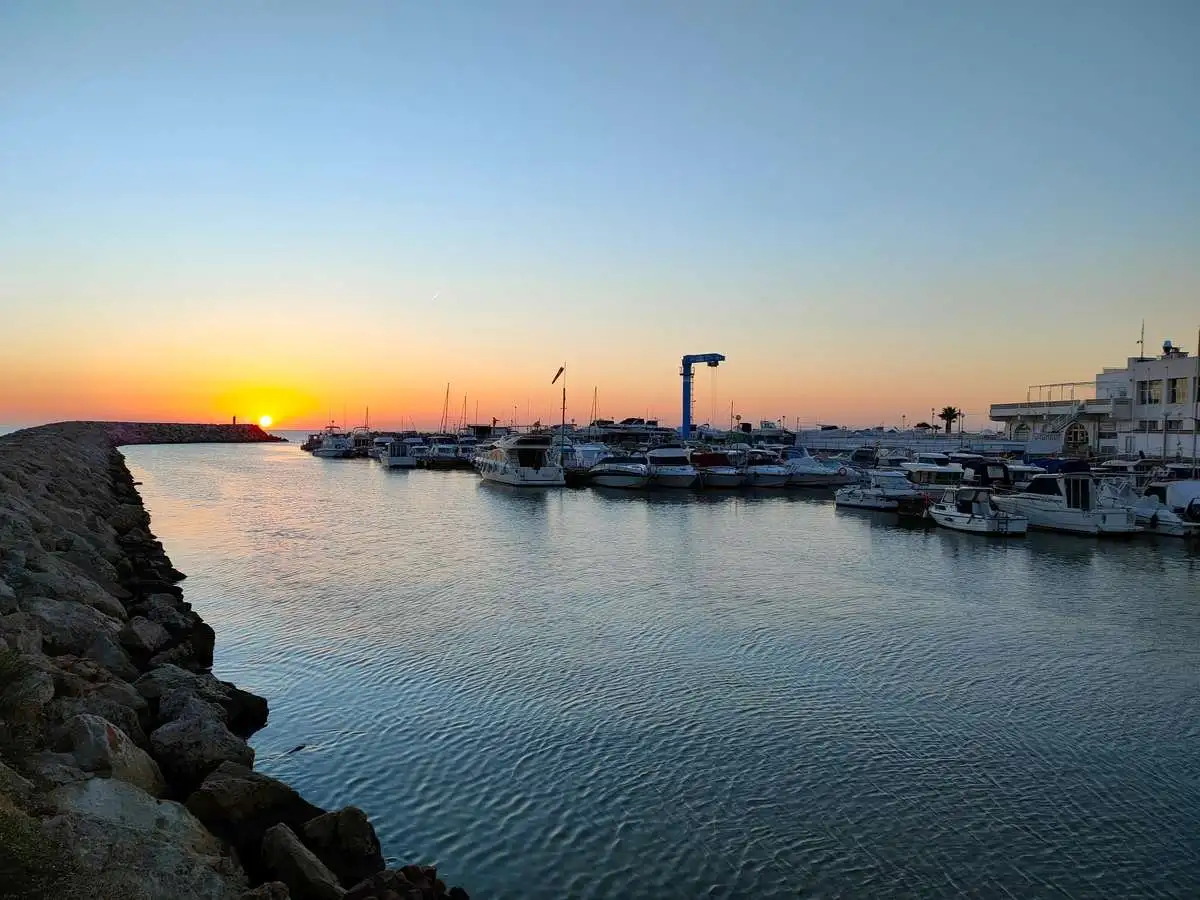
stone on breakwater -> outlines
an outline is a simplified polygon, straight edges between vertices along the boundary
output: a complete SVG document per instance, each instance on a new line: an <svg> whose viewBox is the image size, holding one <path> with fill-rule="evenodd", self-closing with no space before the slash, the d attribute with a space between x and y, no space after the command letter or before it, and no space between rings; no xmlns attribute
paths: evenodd
<svg viewBox="0 0 1200 900"><path fill-rule="evenodd" d="M193 696L188 699L176 718L154 730L149 736L151 752L170 782L184 795L197 786L223 762L234 762L249 766L253 764L255 754L245 741L231 732L226 726L217 707Z"/></svg>
<svg viewBox="0 0 1200 900"><path fill-rule="evenodd" d="M346 892L343 900L447 900L470 900L467 892L460 888L452 888L447 892L445 884L437 876L436 867L410 865L397 870L388 870L375 874Z"/></svg>
<svg viewBox="0 0 1200 900"><path fill-rule="evenodd" d="M31 597L20 600L21 609L30 616L41 632L46 651L54 655L65 653L79 656L88 655L86 651L99 636L115 636L121 626L110 617L96 609L77 602L56 600L44 597Z"/></svg>
<svg viewBox="0 0 1200 900"><path fill-rule="evenodd" d="M256 859L265 831L278 824L286 824L294 830L301 830L305 823L326 812L302 798L292 787L278 780L256 772L245 766L227 762L218 766L186 800L186 807L212 831L234 845L248 866Z"/></svg>
<svg viewBox="0 0 1200 900"><path fill-rule="evenodd" d="M156 652L170 642L171 636L162 625L141 616L133 616L121 630L118 636L121 645L131 652L137 654L150 655Z"/></svg>
<svg viewBox="0 0 1200 900"><path fill-rule="evenodd" d="M379 840L373 827L362 810L356 807L348 806L340 810L315 817L304 824L300 835L305 843L328 868L335 873L341 883L348 888L384 869L384 861Z"/></svg>
<svg viewBox="0 0 1200 900"><path fill-rule="evenodd" d="M263 884L243 894L240 900L290 900L290 894L286 884L278 881L271 881Z"/></svg>
<svg viewBox="0 0 1200 900"><path fill-rule="evenodd" d="M130 900L236 900L246 888L245 876L220 844L181 804L158 800L133 785L113 779L92 779L56 789L48 798L62 815L54 824L64 843L76 848L91 895Z"/></svg>
<svg viewBox="0 0 1200 900"><path fill-rule="evenodd" d="M268 716L268 706L266 700L227 682L220 681L209 673L196 673L171 664L164 664L156 667L139 678L134 684L140 694L147 700L160 722L167 722L177 718L188 697L193 696L218 709L231 730L240 736L247 737L265 724Z"/></svg>
<svg viewBox="0 0 1200 900"><path fill-rule="evenodd" d="M279 824L267 830L263 837L261 851L263 864L267 871L287 885L294 900L339 900L346 893L339 885L335 875L305 846L287 825Z"/></svg>
<svg viewBox="0 0 1200 900"><path fill-rule="evenodd" d="M27 653L41 653L43 645L43 638L37 619L25 611L18 611L0 617L0 634L11 649Z"/></svg>
<svg viewBox="0 0 1200 900"><path fill-rule="evenodd" d="M136 745L123 731L103 718L88 714L80 714L65 722L64 739L59 749L69 750L82 770L104 775L133 784L155 797L161 797L165 793L166 785L159 767L147 753Z"/></svg>

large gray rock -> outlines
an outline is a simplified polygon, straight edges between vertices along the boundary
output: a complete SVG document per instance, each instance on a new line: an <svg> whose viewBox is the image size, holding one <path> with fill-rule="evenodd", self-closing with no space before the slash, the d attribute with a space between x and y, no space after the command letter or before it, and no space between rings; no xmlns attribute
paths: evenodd
<svg viewBox="0 0 1200 900"><path fill-rule="evenodd" d="M292 830L282 823L267 830L263 837L261 855L264 867L276 878L286 884L294 900L339 900L345 893L338 883L335 875L310 851L304 846Z"/></svg>
<svg viewBox="0 0 1200 900"><path fill-rule="evenodd" d="M113 639L121 627L118 622L96 609L78 602L55 600L43 597L31 597L20 600L23 611L29 615L40 630L46 651L53 654L66 653L83 656L89 655L86 651L102 635Z"/></svg>
<svg viewBox="0 0 1200 900"><path fill-rule="evenodd" d="M171 636L163 626L142 616L135 616L124 625L119 634L119 640L122 646L133 653L148 655L155 653L171 641Z"/></svg>
<svg viewBox="0 0 1200 900"><path fill-rule="evenodd" d="M126 651L120 647L114 635L106 633L97 634L85 650L83 655L104 667L107 671L121 679L132 681L138 677L139 672Z"/></svg>
<svg viewBox="0 0 1200 900"><path fill-rule="evenodd" d="M69 753L58 753L47 750L26 757L24 765L36 782L46 790L86 780L90 777L77 764L75 757Z"/></svg>
<svg viewBox="0 0 1200 900"><path fill-rule="evenodd" d="M229 730L210 704L193 697L174 720L154 730L149 736L151 752L171 785L184 794L200 785L205 777L223 762L233 762L250 767L254 760L254 751L244 741Z"/></svg>
<svg viewBox="0 0 1200 900"><path fill-rule="evenodd" d="M33 784L0 761L0 795L22 799L28 798L33 793Z"/></svg>
<svg viewBox="0 0 1200 900"><path fill-rule="evenodd" d="M304 824L300 834L304 842L330 870L334 872L344 886L351 887L385 868L379 840L373 827L362 810L356 807L348 806L340 810L315 817Z"/></svg>
<svg viewBox="0 0 1200 900"><path fill-rule="evenodd" d="M226 762L208 775L198 789L187 798L186 805L209 829L235 846L244 859L255 859L265 830L283 822L297 832L310 820L323 814L324 810L306 801L290 786L278 780L254 771L245 766Z"/></svg>
<svg viewBox="0 0 1200 900"><path fill-rule="evenodd" d="M79 714L91 714L111 722L121 729L136 745L145 749L150 745L141 724L138 710L126 703L119 686L125 682L116 682L113 687L105 686L80 696L56 697L47 707L47 715L53 720L65 723Z"/></svg>
<svg viewBox="0 0 1200 900"><path fill-rule="evenodd" d="M142 616L162 626L173 636L182 638L188 634L200 620L197 614L181 605L180 601L171 594L158 593L149 595L136 607Z"/></svg>
<svg viewBox="0 0 1200 900"><path fill-rule="evenodd" d="M119 505L108 517L109 524L120 534L126 534L136 529L149 527L149 515L142 506L129 503Z"/></svg>
<svg viewBox="0 0 1200 900"><path fill-rule="evenodd" d="M27 709L40 708L49 703L54 696L55 689L53 677L48 673L38 669L34 669L11 685L2 686L6 695L13 698Z"/></svg>
<svg viewBox="0 0 1200 900"><path fill-rule="evenodd" d="M159 722L166 722L177 718L181 709L186 705L188 697L193 696L222 710L225 720L232 731L242 736L248 736L265 724L268 713L267 702L262 698L222 681L207 673L195 673L174 665L159 665L135 681L135 687L157 712Z"/></svg>
<svg viewBox="0 0 1200 900"><path fill-rule="evenodd" d="M287 885L278 881L271 881L263 884L243 894L240 900L290 900L290 895Z"/></svg>
<svg viewBox="0 0 1200 900"><path fill-rule="evenodd" d="M60 600L75 601L92 607L115 619L124 620L127 615L124 607L118 599L93 580L71 569L73 568L52 555L44 558L44 571L27 573L23 592Z"/></svg>
<svg viewBox="0 0 1200 900"><path fill-rule="evenodd" d="M133 785L113 779L92 779L58 788L47 798L62 816L55 822L65 843L75 847L80 861L79 881L87 884L91 897L136 900L238 900L247 887L244 875L217 840L181 804L157 800Z"/></svg>
<svg viewBox="0 0 1200 900"><path fill-rule="evenodd" d="M159 767L147 753L136 745L123 731L105 719L93 715L81 714L66 722L62 749L69 749L81 769L121 780L135 785L154 797L160 797L165 793L166 785Z"/></svg>
<svg viewBox="0 0 1200 900"><path fill-rule="evenodd" d="M4 637L8 646L12 649L27 653L41 653L43 648L43 638L37 619L25 611L17 611L0 617L0 636Z"/></svg>
<svg viewBox="0 0 1200 900"><path fill-rule="evenodd" d="M7 615L18 610L16 595L15 591L4 580L0 580L0 615Z"/></svg>

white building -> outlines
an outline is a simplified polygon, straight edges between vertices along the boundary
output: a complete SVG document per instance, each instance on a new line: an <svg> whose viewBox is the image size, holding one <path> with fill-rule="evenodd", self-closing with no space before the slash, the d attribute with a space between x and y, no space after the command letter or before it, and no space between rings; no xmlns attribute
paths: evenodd
<svg viewBox="0 0 1200 900"><path fill-rule="evenodd" d="M1055 448L1065 453L1117 455L1196 459L1200 390L1200 356L1194 357L1165 340L1161 357L1131 357L1124 368L1105 368L1093 381L1031 386L1025 402L993 404L990 408L990 419L1004 424L1005 434L1012 439L1040 442L1046 450Z"/></svg>

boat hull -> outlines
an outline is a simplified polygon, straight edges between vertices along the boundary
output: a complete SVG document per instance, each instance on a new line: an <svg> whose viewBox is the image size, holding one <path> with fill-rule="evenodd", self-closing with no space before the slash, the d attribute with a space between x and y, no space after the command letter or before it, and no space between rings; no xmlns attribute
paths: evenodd
<svg viewBox="0 0 1200 900"><path fill-rule="evenodd" d="M785 469L774 467L750 467L746 474L745 482L747 486L759 488L777 488L786 486L791 476Z"/></svg>
<svg viewBox="0 0 1200 900"><path fill-rule="evenodd" d="M985 516L973 515L939 509L935 506L929 509L929 516L941 527L962 532L1003 536L1018 536L1026 534L1029 524L1027 519L1022 516L1011 515L1004 513L994 516Z"/></svg>
<svg viewBox="0 0 1200 900"><path fill-rule="evenodd" d="M352 458L353 450L341 449L318 448L312 451L312 455L317 458L338 459Z"/></svg>
<svg viewBox="0 0 1200 900"><path fill-rule="evenodd" d="M652 487L675 489L684 489L692 487L696 481L698 476L694 473L690 474L675 474L655 473L650 476L650 483Z"/></svg>
<svg viewBox="0 0 1200 900"><path fill-rule="evenodd" d="M719 471L701 470L698 475L701 484L704 488L723 489L735 489L741 487L745 481L744 475L734 470L725 472Z"/></svg>
<svg viewBox="0 0 1200 900"><path fill-rule="evenodd" d="M600 487L635 490L647 488L650 479L648 475L610 473L606 474L593 474L589 483Z"/></svg>
<svg viewBox="0 0 1200 900"><path fill-rule="evenodd" d="M385 468L415 468L417 463L416 457L398 457L380 456L379 461Z"/></svg>
<svg viewBox="0 0 1200 900"><path fill-rule="evenodd" d="M996 495L995 502L1001 510L1025 517L1029 528L1095 536L1118 536L1131 535L1142 530L1138 525L1132 509L1099 509L1086 510L1027 501L1023 503L1018 497L1011 495Z"/></svg>

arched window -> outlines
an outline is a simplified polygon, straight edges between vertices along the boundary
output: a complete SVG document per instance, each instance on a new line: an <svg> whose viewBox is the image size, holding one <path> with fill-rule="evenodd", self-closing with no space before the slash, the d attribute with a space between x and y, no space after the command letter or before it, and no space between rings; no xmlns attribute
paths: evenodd
<svg viewBox="0 0 1200 900"><path fill-rule="evenodd" d="M1029 440L1031 429L1029 424L1023 422L1015 425L1012 434L1014 440Z"/></svg>
<svg viewBox="0 0 1200 900"><path fill-rule="evenodd" d="M1088 432L1085 426L1078 422L1074 422L1067 426L1064 437L1064 449L1071 450L1086 448L1090 443Z"/></svg>

